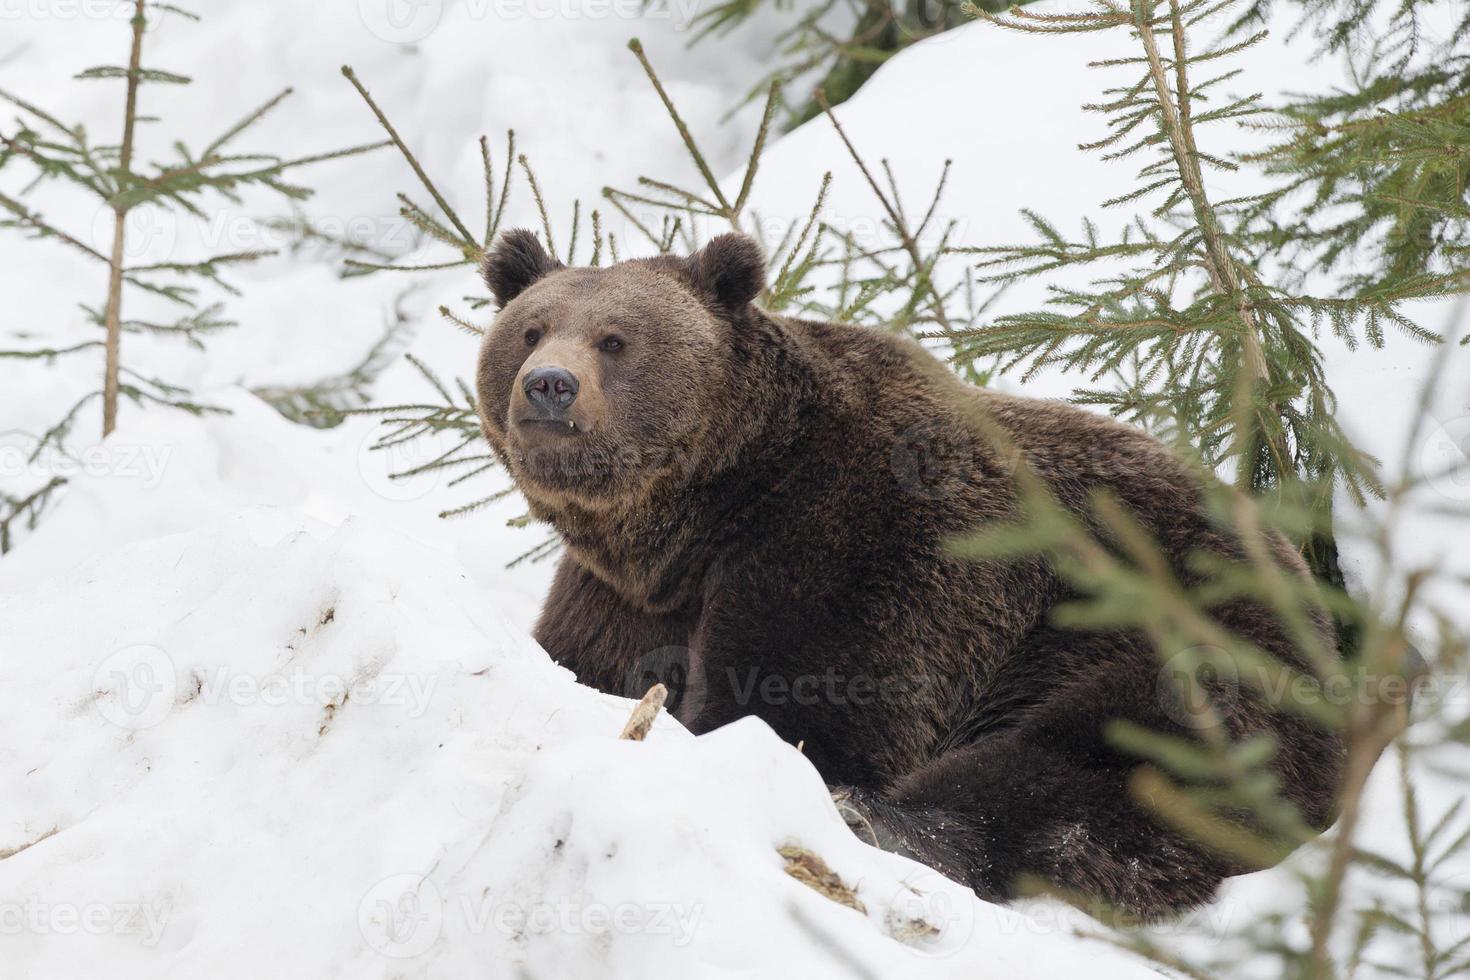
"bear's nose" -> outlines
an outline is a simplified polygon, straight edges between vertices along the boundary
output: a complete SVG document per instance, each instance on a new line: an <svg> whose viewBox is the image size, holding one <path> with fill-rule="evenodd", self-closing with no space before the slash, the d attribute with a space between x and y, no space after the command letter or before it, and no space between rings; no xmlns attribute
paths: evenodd
<svg viewBox="0 0 1470 980"><path fill-rule="evenodd" d="M559 367L540 367L529 372L523 382L523 388L529 402L540 410L553 414L562 412L575 401L579 388L578 380L570 371Z"/></svg>

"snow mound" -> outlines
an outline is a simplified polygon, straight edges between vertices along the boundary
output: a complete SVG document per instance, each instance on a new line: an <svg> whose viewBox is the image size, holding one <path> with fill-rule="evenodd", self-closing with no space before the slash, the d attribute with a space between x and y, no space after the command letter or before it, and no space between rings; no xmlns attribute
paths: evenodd
<svg viewBox="0 0 1470 980"><path fill-rule="evenodd" d="M1065 920L990 906L928 869L864 846L846 831L808 760L753 718L697 739L663 716L642 744L616 739L632 703L575 684L497 605L511 595L482 589L449 549L406 533L372 513L367 492L332 478L354 433L304 431L239 391L221 395L234 414L204 419L139 412L104 445L141 462L76 476L64 503L6 564L0 582L6 680L0 694L0 908L7 978L129 977L794 976L1148 975L1116 953L1071 937ZM854 890L863 912L838 904L785 874L781 846L812 850Z"/></svg>

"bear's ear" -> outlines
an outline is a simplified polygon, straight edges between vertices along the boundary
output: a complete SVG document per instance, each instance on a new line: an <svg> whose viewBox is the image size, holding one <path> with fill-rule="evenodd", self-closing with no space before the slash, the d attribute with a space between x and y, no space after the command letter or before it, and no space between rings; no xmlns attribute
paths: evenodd
<svg viewBox="0 0 1470 980"><path fill-rule="evenodd" d="M705 293L729 310L738 310L753 300L764 287L766 274L765 259L758 244L748 236L733 232L714 237L706 246L686 260L686 273L693 287Z"/></svg>
<svg viewBox="0 0 1470 980"><path fill-rule="evenodd" d="M528 287L544 276L563 267L561 263L547 253L534 234L527 229L513 229L502 234L483 260L481 272L499 307L503 308Z"/></svg>

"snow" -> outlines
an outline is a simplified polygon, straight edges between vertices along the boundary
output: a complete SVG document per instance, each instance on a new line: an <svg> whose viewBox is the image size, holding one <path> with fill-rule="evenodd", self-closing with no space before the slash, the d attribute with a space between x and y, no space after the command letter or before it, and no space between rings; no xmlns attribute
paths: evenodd
<svg viewBox="0 0 1470 980"><path fill-rule="evenodd" d="M753 718L697 740L663 715L644 744L616 739L632 703L579 686L506 613L515 599L486 595L449 551L398 532L354 507L351 482L317 478L351 450L351 434L299 429L244 392L232 394L223 419L137 413L110 444L148 446L169 462L156 476L78 475L63 507L0 572L6 643L0 848L23 849L0 864L0 930L6 934L6 977L129 976L368 977L510 975L520 966L531 976L840 975L847 956L885 977L959 975L1002 967L1006 976L1066 976L1107 962L1115 976L1145 975L1118 955L1036 937L1056 924L978 902L965 889L904 859L865 847L848 833L808 760ZM840 906L786 876L777 848L794 842L816 852L856 890L866 915Z"/></svg>
<svg viewBox="0 0 1470 980"><path fill-rule="evenodd" d="M88 409L62 504L0 566L0 855L0 921L6 978L609 976L1138 977L1152 973L1101 944L1076 938L1077 918L1047 903L1000 909L915 863L862 846L844 828L808 761L753 719L697 739L662 717L644 744L616 740L632 703L579 686L528 638L550 575L548 562L505 567L545 534L505 523L524 508L512 497L466 520L438 521L436 512L470 498L435 476L395 482L368 418L320 432L289 424L241 386L310 382L362 356L398 302L421 319L412 351L447 376L468 375L475 345L431 314L476 289L464 269L407 282L389 276L340 281L328 258L308 253L268 259L238 276L245 293L228 310L243 326L200 353L130 335L125 357L191 383L232 414L202 418L125 404L114 436L100 444ZM161 159L170 136L217 131L288 83L298 92L249 144L308 153L378 139L374 121L337 70L351 62L464 216L480 215L477 135L486 132L500 161L504 128L514 125L563 235L572 202L648 176L695 179L678 137L623 41L636 32L716 169L737 182L757 106L715 125L767 66L769 32L686 51L675 16L629 18L625 6L428 0L408 22L383 20L383 3L212 4L202 25L169 16L149 37L155 63L200 78L194 87L146 90L167 127L145 130L144 156ZM897 56L839 114L858 147L891 160L909 201L926 199L945 157L956 161L944 207L968 242L1013 241L1026 233L1015 209L1035 205L1065 229L1092 212L1117 175L1073 147L1099 130L1075 105L1096 83L1084 63L1109 55L1093 38L1029 38L972 25ZM1470 432L1470 370L1457 350L1426 442L1401 446L1418 379L1435 353L1397 341L1370 357L1328 345L1328 372L1344 396L1342 420L1383 458L1430 460ZM0 39L0 85L104 133L116 125L110 89L55 79L119 57L123 31L116 18L61 16L67 5L27 4ZM90 336L74 307L100 295L96 271L59 248L2 235L0 344L70 343ZM824 169L836 170L828 216L847 227L877 227L879 209L820 119L770 147L751 204L769 229L804 218ZM390 249L412 241L394 215L396 189L423 196L396 154L383 152L304 175L321 192L305 208L316 222ZM54 368L0 361L0 478L8 489L35 482L17 453L92 383L82 360ZM250 220L268 207L253 198L205 223L163 221L141 236L147 261L274 243ZM1296 893L1273 871L1232 882L1222 901L1177 928L1207 936ZM786 876L776 848L794 842L818 853L857 893L867 913L842 907ZM1245 77L1299 89L1328 70L1273 42L1250 53ZM1466 569L1461 525L1426 508L1408 523L1409 560L1443 553ZM1401 846L1390 766L1379 772L1366 832L1384 850ZM47 218L104 235L94 203L42 187ZM374 390L383 402L421 397L423 382L399 365ZM953 99L974 99L975 131L955 135ZM1052 374L1024 387L1029 394L1066 395L1072 380ZM1356 542L1347 558L1368 579L1376 558ZM533 204L520 193L507 223L535 223ZM1462 485L1440 480L1438 502L1465 503ZM1006 306L1034 305L1038 295L1019 289ZM0 173L0 189L15 192L20 171ZM1046 80L1011 95L1042 64Z"/></svg>

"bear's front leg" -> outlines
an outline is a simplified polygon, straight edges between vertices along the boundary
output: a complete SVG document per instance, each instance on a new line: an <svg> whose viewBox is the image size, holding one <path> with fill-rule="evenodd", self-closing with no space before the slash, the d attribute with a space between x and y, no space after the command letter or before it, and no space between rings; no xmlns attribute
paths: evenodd
<svg viewBox="0 0 1470 980"><path fill-rule="evenodd" d="M750 715L760 717L788 742L799 745L828 782L880 788L920 763L940 737L944 720L933 674L921 660L901 657L902 647L890 633L872 628L837 598L824 603L793 604L788 596L783 603L733 591L707 604L692 637L689 682L676 709L676 717L698 735Z"/></svg>
<svg viewBox="0 0 1470 980"><path fill-rule="evenodd" d="M563 556L533 636L556 662L575 672L578 682L604 692L639 699L653 683L665 682L673 693L670 704L676 708L694 621L693 614L654 614L637 609L569 555Z"/></svg>

